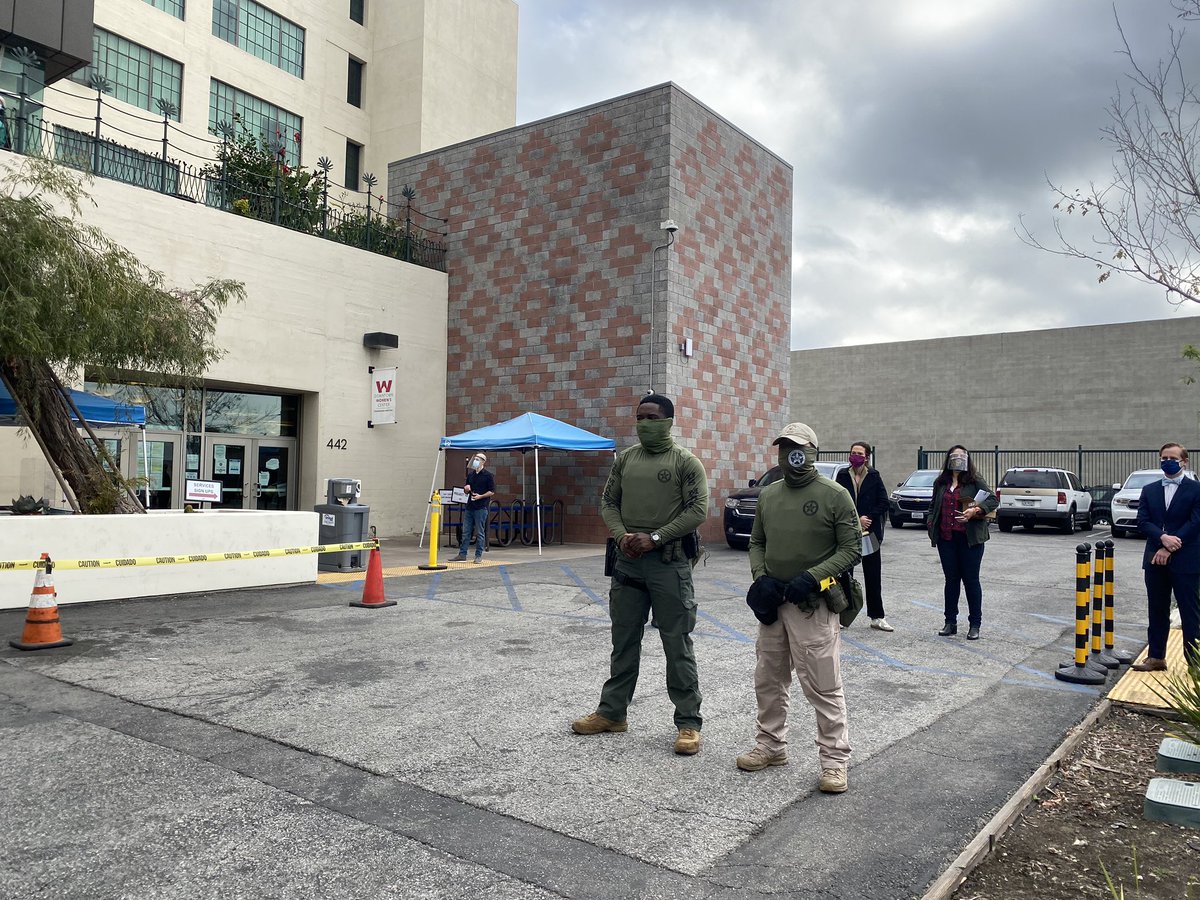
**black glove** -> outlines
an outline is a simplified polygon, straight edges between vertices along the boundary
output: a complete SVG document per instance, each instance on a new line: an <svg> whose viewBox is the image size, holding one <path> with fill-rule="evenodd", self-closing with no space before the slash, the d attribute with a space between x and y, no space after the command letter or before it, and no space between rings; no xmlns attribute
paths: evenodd
<svg viewBox="0 0 1200 900"><path fill-rule="evenodd" d="M806 570L788 582L785 592L784 599L801 607L812 607L814 595L818 593L818 581Z"/></svg>
<svg viewBox="0 0 1200 900"><path fill-rule="evenodd" d="M783 599L785 583L770 576L764 575L756 579L747 593L746 601L757 619L764 625L774 624L778 617L778 608Z"/></svg>

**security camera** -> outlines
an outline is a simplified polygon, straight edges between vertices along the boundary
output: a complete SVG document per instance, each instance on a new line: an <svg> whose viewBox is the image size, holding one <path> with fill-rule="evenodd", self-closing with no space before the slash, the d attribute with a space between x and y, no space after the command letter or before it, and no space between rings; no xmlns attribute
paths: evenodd
<svg viewBox="0 0 1200 900"><path fill-rule="evenodd" d="M660 225L661 229L670 233L673 233L679 230L679 227L673 219L664 220Z"/></svg>

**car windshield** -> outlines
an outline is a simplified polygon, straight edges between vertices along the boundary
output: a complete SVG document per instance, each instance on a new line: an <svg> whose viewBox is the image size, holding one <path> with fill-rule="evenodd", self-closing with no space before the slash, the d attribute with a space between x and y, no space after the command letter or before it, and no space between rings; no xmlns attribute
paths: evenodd
<svg viewBox="0 0 1200 900"><path fill-rule="evenodd" d="M777 466L772 468L759 479L756 483L756 487L764 487L781 479L782 477L782 472L781 468Z"/></svg>
<svg viewBox="0 0 1200 900"><path fill-rule="evenodd" d="M936 471L918 471L909 476L902 486L908 488L918 488L931 487L940 473Z"/></svg>
<svg viewBox="0 0 1200 900"><path fill-rule="evenodd" d="M1033 488L1059 488L1059 474L1054 471L1020 470L1012 470L1007 472L1000 483L1000 487Z"/></svg>
<svg viewBox="0 0 1200 900"><path fill-rule="evenodd" d="M847 465L839 462L816 462L815 467L819 473L826 478L833 479L839 469Z"/></svg>
<svg viewBox="0 0 1200 900"><path fill-rule="evenodd" d="M1123 486L1122 490L1139 490L1146 485L1158 480L1163 477L1161 472L1147 472L1143 473L1135 473L1130 475Z"/></svg>

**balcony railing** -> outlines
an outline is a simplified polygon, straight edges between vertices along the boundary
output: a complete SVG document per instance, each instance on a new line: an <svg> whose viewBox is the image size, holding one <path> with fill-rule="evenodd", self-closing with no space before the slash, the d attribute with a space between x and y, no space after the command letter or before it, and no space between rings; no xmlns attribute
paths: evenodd
<svg viewBox="0 0 1200 900"><path fill-rule="evenodd" d="M322 157L313 171L291 167L286 160L298 154L299 146L287 148L288 137L276 131L273 141L236 128L240 123L221 123L219 141L186 133L173 123L174 107L160 101L161 120L145 118L112 108L103 97L107 84L95 84L95 116L87 117L41 102L21 89L16 93L0 91L0 148L30 156L39 156L94 175L251 218L443 272L446 268L445 220L427 216L414 207L415 191L404 188L405 204L389 204L382 195L373 194L376 178L363 174L367 192L348 191L329 183L330 160ZM112 123L114 119L151 123L162 132L154 137L133 133ZM200 144L198 152L181 152L174 142L184 137ZM110 137L113 132L142 140L141 149ZM60 124L62 120L81 120L93 126L88 132ZM50 86L45 91L71 98L77 104L88 99ZM253 167L246 162L246 147L259 150ZM106 124L104 110L112 111ZM331 189L344 196L331 196Z"/></svg>

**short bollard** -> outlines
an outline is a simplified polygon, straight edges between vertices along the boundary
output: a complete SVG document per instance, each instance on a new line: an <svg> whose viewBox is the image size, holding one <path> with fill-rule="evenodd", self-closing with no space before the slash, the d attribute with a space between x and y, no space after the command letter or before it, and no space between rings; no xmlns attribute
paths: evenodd
<svg viewBox="0 0 1200 900"><path fill-rule="evenodd" d="M1109 653L1106 653L1103 646L1106 609L1105 603L1108 548L1105 541L1097 541L1095 548L1094 583L1092 613L1091 650L1090 661L1109 670L1119 668L1120 664L1119 660Z"/></svg>
<svg viewBox="0 0 1200 900"><path fill-rule="evenodd" d="M1076 594L1075 649L1073 662L1064 664L1054 673L1057 679L1077 684L1094 685L1105 684L1108 670L1088 667L1088 635L1090 572L1090 544L1084 543L1076 547Z"/></svg>
<svg viewBox="0 0 1200 900"><path fill-rule="evenodd" d="M1135 654L1125 650L1114 649L1115 638L1114 571L1115 543L1111 539L1103 542L1106 546L1105 561L1105 651L1122 665L1130 665L1136 658Z"/></svg>
<svg viewBox="0 0 1200 900"><path fill-rule="evenodd" d="M438 564L437 557L440 529L440 521L442 506L440 491L434 491L431 500L431 507L430 530L431 538L429 547L428 564L417 566L421 570L446 570L448 566Z"/></svg>

